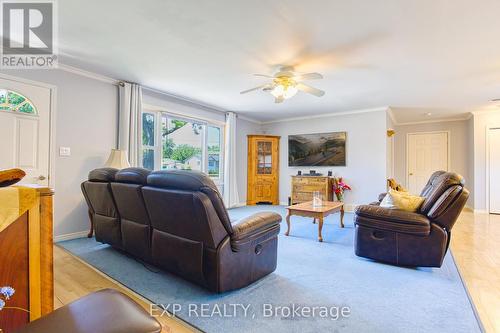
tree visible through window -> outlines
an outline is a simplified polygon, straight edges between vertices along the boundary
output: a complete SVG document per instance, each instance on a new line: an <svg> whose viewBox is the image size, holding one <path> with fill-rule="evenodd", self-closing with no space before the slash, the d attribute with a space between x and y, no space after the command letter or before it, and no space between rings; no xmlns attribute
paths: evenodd
<svg viewBox="0 0 500 333"><path fill-rule="evenodd" d="M36 108L31 101L24 96L19 93L12 91L4 89L0 89L0 110L5 111L19 112L26 114L33 114L33 115L37 114Z"/></svg>
<svg viewBox="0 0 500 333"><path fill-rule="evenodd" d="M224 189L223 178L223 169L224 161L223 156L224 127L216 124L195 119L180 117L152 109L147 109L142 112L142 166L149 169L174 169L203 171L209 175L222 193Z"/></svg>

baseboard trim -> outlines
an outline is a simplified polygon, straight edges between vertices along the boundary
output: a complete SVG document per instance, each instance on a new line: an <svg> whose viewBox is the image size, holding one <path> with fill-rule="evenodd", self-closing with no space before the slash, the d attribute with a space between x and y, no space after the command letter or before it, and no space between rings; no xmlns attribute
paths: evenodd
<svg viewBox="0 0 500 333"><path fill-rule="evenodd" d="M69 240L80 238L87 237L88 233L88 231L79 231L81 232L77 232L55 236L54 238L54 242L64 241Z"/></svg>
<svg viewBox="0 0 500 333"><path fill-rule="evenodd" d="M486 210L474 209L473 212L479 214L488 214L488 212Z"/></svg>
<svg viewBox="0 0 500 333"><path fill-rule="evenodd" d="M238 203L230 207L229 209L241 207L246 206L246 202L241 202L239 203Z"/></svg>

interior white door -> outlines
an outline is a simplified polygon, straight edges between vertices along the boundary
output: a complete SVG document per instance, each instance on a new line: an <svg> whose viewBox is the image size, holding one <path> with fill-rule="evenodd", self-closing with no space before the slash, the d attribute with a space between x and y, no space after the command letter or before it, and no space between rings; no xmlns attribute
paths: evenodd
<svg viewBox="0 0 500 333"><path fill-rule="evenodd" d="M500 214L500 147L500 128L489 129L489 207L490 213Z"/></svg>
<svg viewBox="0 0 500 333"><path fill-rule="evenodd" d="M419 194L427 182L431 174L436 171L441 170L448 171L449 167L448 154L448 132L436 132L434 133L416 133L408 135L408 150L407 177L408 190L412 193Z"/></svg>
<svg viewBox="0 0 500 333"><path fill-rule="evenodd" d="M27 175L20 183L49 185L50 119L51 89L44 87L25 83L0 77L0 169L17 168L23 169ZM27 113L16 110L14 95L8 92L12 92L25 98L34 105L34 113Z"/></svg>

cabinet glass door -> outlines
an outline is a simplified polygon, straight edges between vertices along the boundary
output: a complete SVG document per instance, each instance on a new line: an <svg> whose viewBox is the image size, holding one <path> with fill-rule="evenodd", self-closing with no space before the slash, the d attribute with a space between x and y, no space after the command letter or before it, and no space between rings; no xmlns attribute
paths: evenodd
<svg viewBox="0 0 500 333"><path fill-rule="evenodd" d="M257 144L257 174L272 174L272 142L264 141L258 141Z"/></svg>

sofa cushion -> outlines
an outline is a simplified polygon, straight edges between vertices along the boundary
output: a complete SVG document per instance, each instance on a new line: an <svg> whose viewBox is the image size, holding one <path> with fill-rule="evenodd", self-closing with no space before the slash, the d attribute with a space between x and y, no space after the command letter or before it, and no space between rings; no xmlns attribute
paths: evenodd
<svg viewBox="0 0 500 333"><path fill-rule="evenodd" d="M111 182L115 180L115 176L118 171L118 169L112 168L99 168L91 171L90 172L88 176L88 180L94 182Z"/></svg>
<svg viewBox="0 0 500 333"><path fill-rule="evenodd" d="M380 203L380 207L391 209L398 209L410 212L415 212L419 209L423 202L425 198L418 196L412 195L407 192L402 192L391 189Z"/></svg>
<svg viewBox="0 0 500 333"><path fill-rule="evenodd" d="M151 172L148 169L131 167L132 168L126 168L121 170L116 173L115 178L116 181L122 183L140 184L144 185L147 184L147 178Z"/></svg>
<svg viewBox="0 0 500 333"><path fill-rule="evenodd" d="M430 222L428 218L421 214L399 210L383 208L378 206L370 205L361 205L356 208L355 224L367 227L404 233L424 236L429 234L430 230Z"/></svg>

